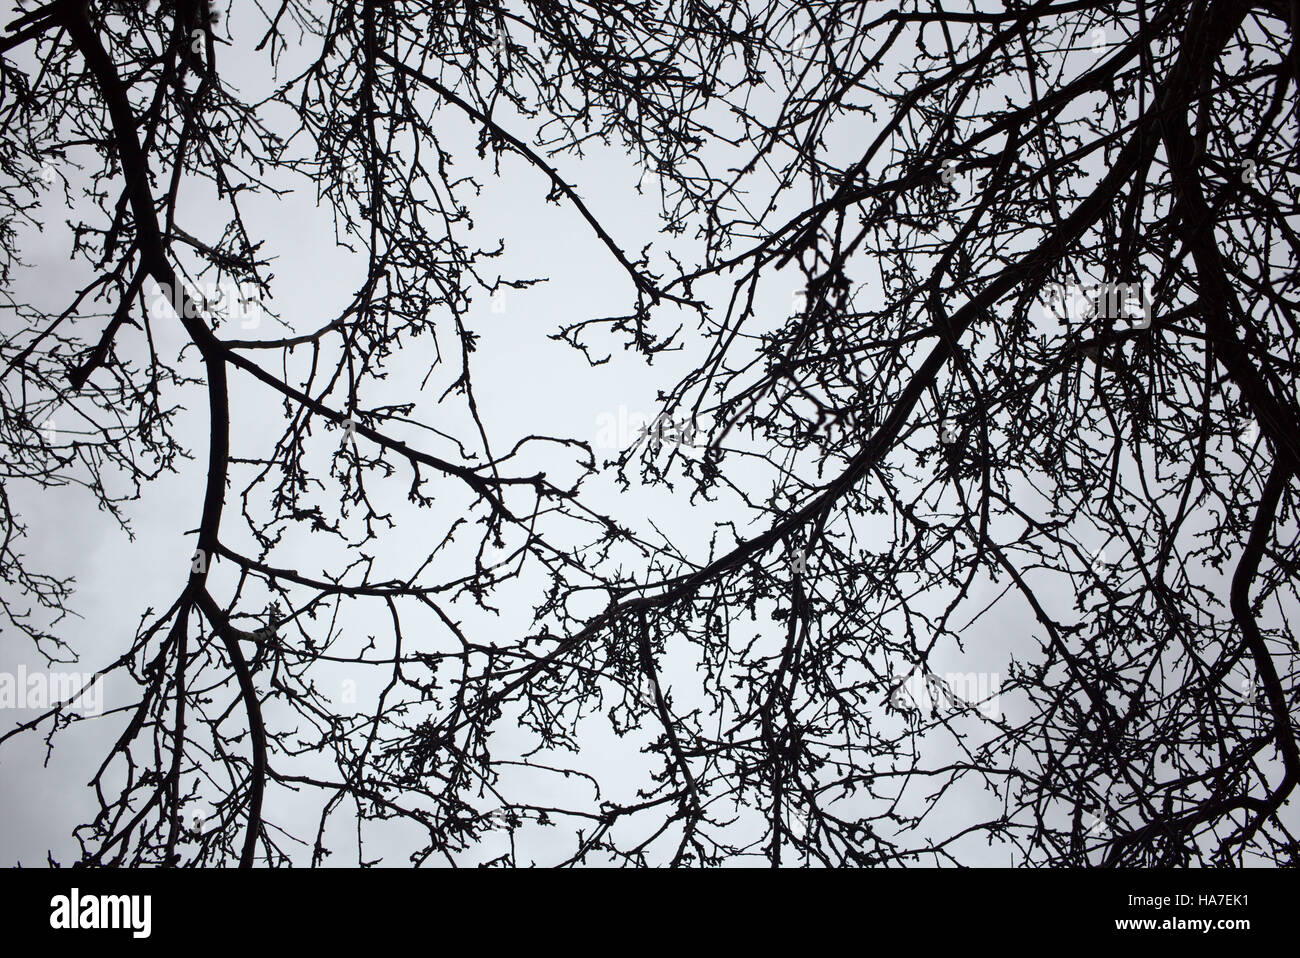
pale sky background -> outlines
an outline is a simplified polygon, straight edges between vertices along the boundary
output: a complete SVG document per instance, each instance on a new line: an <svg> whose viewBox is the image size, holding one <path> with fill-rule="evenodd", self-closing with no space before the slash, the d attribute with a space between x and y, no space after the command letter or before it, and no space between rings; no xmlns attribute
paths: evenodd
<svg viewBox="0 0 1300 958"><path fill-rule="evenodd" d="M460 114L447 108L438 114L438 131L464 173L475 171L485 191L472 205L477 243L487 248L504 236L505 254L481 267L514 278L548 277L528 290L509 290L496 311L486 293L477 293L469 324L482 338L474 359L476 395L487 430L499 452L530 432L599 441L604 417L656 414L655 391L668 389L698 361L700 337L687 315L686 350L660 355L650 367L609 340L593 339L593 354L613 353L609 364L592 369L577 351L546 338L569 320L625 313L631 303L630 282L573 208L544 202L546 179L517 156L503 156L500 178L474 158L474 130ZM100 668L121 653L146 608L166 609L184 585L190 558L203 490L207 414L201 391L189 390L179 428L195 459L149 487L127 509L136 537L132 542L76 490L14 496L31 532L24 548L34 567L77 578L73 617L61 632L82 657L75 670ZM95 799L85 784L122 726L111 716L62 732L48 761L41 736L26 735L0 748L0 863L43 864L47 850L65 864L76 856L70 830L93 814ZM268 198L248 206L251 233L275 253L275 305L295 332L310 330L337 314L361 275L360 259L334 247L330 213L318 207L309 183L299 181L298 192L279 201ZM625 250L634 251L652 240L689 260L694 244L659 236L654 190L636 192L637 171L617 150L592 149L582 161L564 156L556 164ZM587 483L587 504L652 537L651 521L697 561L705 555L714 524L737 515L730 502L692 504L685 492L634 486L624 494L605 476ZM43 231L27 231L21 248L29 269L16 280L15 291L51 308L61 308L83 278L80 265L68 263L69 236L59 194L51 193ZM964 637L965 651L946 647L931 660L934 672L1005 671L1008 658L1031 656L1039 634L1027 605L1006 603L1002 616L980 620ZM630 797L644 782L643 736L616 737L598 715L582 724L582 754L568 761L597 772L609 798ZM243 374L231 371L233 454L280 435L280 401ZM465 611L465 622L507 644L528 630L538 577L525 575L499 592L500 617ZM997 814L990 794L962 786L945 799L932 830ZM515 836L521 862L545 863L572 850L567 831L524 826ZM267 794L267 817L282 824L302 818L301 838L314 835L318 795L303 802L273 787ZM381 560L396 570L425 556L418 518L386 538ZM411 845L401 826L374 826L366 856L404 865ZM266 77L261 61L242 62L223 47L221 73L252 99ZM787 313L800 276L790 270L765 282L763 308L774 324ZM41 665L29 642L8 632L0 634L0 672ZM353 822L344 808L333 817L330 865L354 864ZM418 383L427 358L409 344L395 360L394 396ZM273 563L306 570L319 560L314 543L288 536ZM390 630L383 605L358 605L346 626L377 633L381 649ZM580 796L582 783L552 778L503 783L536 800L565 788ZM968 864L1009 865L1008 850L978 840L962 846ZM506 719L494 738L494 752L528 747L529 738ZM154 322L161 354L174 356L180 341L176 324ZM203 227L201 191L187 186L181 205L190 223ZM839 131L845 150L857 148L871 118L859 117ZM967 601L973 613L1006 587L979 580ZM1074 596L1062 588L1046 596L1049 612L1066 617ZM235 484L227 500L225 534L242 528ZM692 674L685 654L665 665L667 686ZM717 283L699 287L720 317L728 287ZM927 765L955 752L937 735L924 752ZM506 835L497 832L484 843L483 860L504 851ZM423 392L425 415L453 409L431 405L441 388L432 385ZM230 592L219 563L211 585L219 602ZM399 472L389 491L399 505L410 477ZM109 682L107 703L123 705L122 687ZM31 714L19 712L0 715L4 727ZM1007 718L1022 704L1006 696ZM667 312L657 314L661 330L669 328ZM7 23L11 4L0 5Z"/></svg>

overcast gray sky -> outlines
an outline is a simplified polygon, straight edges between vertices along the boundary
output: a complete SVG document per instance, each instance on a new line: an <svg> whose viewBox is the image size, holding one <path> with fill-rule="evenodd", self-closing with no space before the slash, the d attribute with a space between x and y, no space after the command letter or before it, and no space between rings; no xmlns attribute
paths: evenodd
<svg viewBox="0 0 1300 958"><path fill-rule="evenodd" d="M611 352L611 362L592 369L579 352L547 338L568 321L625 312L631 299L629 280L571 206L544 202L548 183L517 156L505 156L499 177L474 155L475 133L461 115L444 109L438 119L443 144L485 187L473 206L476 241L486 248L505 238L505 254L484 266L511 278L547 278L527 290L508 290L495 306L483 292L476 297L469 326L481 336L474 376L479 410L498 451L533 433L602 441L607 424L656 414L655 392L668 389L699 360L702 335L688 324L681 349L647 364L609 342L596 341L593 352ZM179 429L196 458L148 487L125 509L135 535L129 538L79 490L12 490L31 533L24 548L34 567L76 577L77 590L61 632L80 656L79 669L100 669L120 654L147 608L166 609L184 585L204 487L207 414L202 392L189 389ZM0 861L40 864L48 851L64 863L76 857L69 831L94 813L94 798L85 783L122 726L122 716L111 714L65 731L48 757L41 736L24 736L0 747ZM333 316L354 292L365 263L335 245L331 214L302 182L283 199L265 198L248 207L251 231L275 257L274 303L293 332L311 330ZM638 171L620 151L593 146L582 160L564 156L556 164L624 249L636 250L652 240L688 260L696 244L659 236L655 191L637 192ZM659 528L689 555L703 560L715 525L744 515L726 502L692 502L685 493L634 485L626 493L605 475L586 486L586 502L652 539ZM935 673L1004 674L1011 656L1027 657L1039 646L1033 616L1025 604L1004 603L998 617L981 619L963 635L964 650L944 645L930 662ZM22 237L27 269L16 279L14 294L57 310L87 277L67 256L71 241L59 191L49 192L43 227ZM598 773L607 798L631 798L645 783L644 735L616 736L600 714L582 724L582 752L565 760ZM280 403L265 389L237 373L232 382L235 455L272 443L281 429ZM499 593L499 616L463 607L466 628L509 645L530 630L539 577L524 575ZM421 514L406 508L407 517L378 549L381 565L397 574L418 565L428 551ZM966 784L947 795L932 828L997 814L995 798ZM514 836L521 860L547 863L572 851L567 834L526 826ZM313 834L319 800L270 789L267 818L301 822L304 838ZM587 784L576 778L524 776L500 786L538 801L551 793L579 801ZM269 88L264 63L224 50L222 71L252 99ZM401 826L375 827L367 857L404 865L411 837ZM417 342L397 357L389 384L395 396L419 383L430 361ZM764 282L760 310L774 319L788 314L799 277L791 271ZM44 667L29 643L9 631L0 636L0 672ZM289 536L274 555L277 565L311 570L321 563L316 542ZM339 625L342 630L383 633L383 609L353 607ZM534 739L510 721L502 721L492 743L499 755L528 749ZM689 649L665 661L665 686L688 689L694 669ZM1011 864L1007 850L978 842L965 849L969 864ZM344 812L333 820L334 864L350 864L347 832L353 826ZM853 150L874 121L864 115L838 132L833 148ZM977 580L966 600L971 610L983 608L1007 586ZM954 744L938 733L923 743L931 765L957 754ZM174 356L183 340L178 326L160 322L160 353ZM1065 615L1075 599L1064 585L1046 593L1050 611ZM701 285L696 291L721 311L730 287L724 282ZM500 854L509 838L502 830L483 843L482 860ZM181 204L197 222L206 199L196 187ZM109 683L108 707L130 704L130 689ZM382 494L403 510L404 479ZM218 563L214 589L228 596L231 580ZM1000 705L1012 722L1024 704L1009 696ZM362 698L377 691L377 678L358 675ZM422 391L430 401L445 386L445 372ZM748 477L758 489L771 478L756 467ZM888 542L889 517L881 517L880 542ZM0 716L24 721L34 713L19 711ZM253 335L276 336L269 321ZM1081 546L1100 549L1083 530ZM76 184L80 174L70 166L62 171ZM563 457L541 464L563 470Z"/></svg>

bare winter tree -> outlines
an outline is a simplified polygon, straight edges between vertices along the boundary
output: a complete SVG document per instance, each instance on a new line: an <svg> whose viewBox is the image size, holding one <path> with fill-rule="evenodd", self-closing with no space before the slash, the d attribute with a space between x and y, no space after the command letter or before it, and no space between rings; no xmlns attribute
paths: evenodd
<svg viewBox="0 0 1300 958"><path fill-rule="evenodd" d="M92 773L100 812L77 831L84 864L318 863L349 836L362 863L377 835L399 836L412 861L477 861L490 833L510 836L504 864L536 860L539 834L562 836L554 863L709 864L746 857L778 864L962 863L997 842L1019 863L1130 865L1295 863L1296 609L1300 412L1296 405L1297 0L878 4L854 2L403 2L51 2L16 15L3 41L3 472L5 624L55 660L74 652L60 636L71 584L26 558L13 490L74 486L129 528L132 503L188 458L181 395L205 394L206 490L171 607L119 624L107 673L129 676L137 696L108 714L122 732ZM663 385L661 425L615 463L601 463L581 438L489 435L475 400L470 302L502 285L467 235L482 184L459 168L448 116L476 132L479 158L520 157L588 227L629 289L624 315L576 318L553 335L600 365L616 346L653 360L667 350L698 349L689 376ZM236 287L235 315L284 303L252 213L313 189L366 271L354 295L327 318L281 313L283 332L242 339L214 289ZM22 294L20 250L52 190L79 199L73 256L88 280L54 308ZM661 230L627 240L560 170L582 173L585 150L625 151L663 202ZM637 516L593 508L586 489L609 473L686 496L712 529L705 551L679 545ZM638 765L630 787L583 757L590 740L612 728ZM487 625L505 589L525 590L531 627L504 640ZM283 413L271 442L246 427L237 399L256 392ZM374 679L366 711L339 707L338 676ZM960 651L984 663L961 690L934 671ZM7 733L55 734L78 717L57 707ZM418 376L393 376L405 349L441 387L430 403ZM275 81L253 93L226 63L261 64ZM420 556L393 551L417 522Z"/></svg>

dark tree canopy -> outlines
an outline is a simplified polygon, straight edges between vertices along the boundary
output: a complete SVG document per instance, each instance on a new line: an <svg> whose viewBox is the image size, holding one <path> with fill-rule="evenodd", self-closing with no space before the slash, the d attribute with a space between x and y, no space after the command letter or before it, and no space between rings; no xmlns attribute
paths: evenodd
<svg viewBox="0 0 1300 958"><path fill-rule="evenodd" d="M91 767L99 813L76 831L86 865L372 862L374 840L415 862L478 862L487 835L510 836L501 864L963 864L994 845L1000 861L1054 865L1294 864L1298 611L1297 158L1300 2L1220 0L968 2L314 0L26 3L4 35L0 99L1 459L0 625L56 662L91 654L62 638L73 583L30 557L18 496L53 489L132 528L162 475L204 462L205 490L169 607L110 624L94 664L135 692L109 706L116 741ZM547 335L597 367L616 353L652 363L685 352L690 373L663 381L657 425L612 462L584 436L494 435L475 399L476 303L545 278L500 276L470 230L479 203L522 165L582 222L627 291L620 316L577 315ZM297 309L259 224L299 193L326 207L363 280L325 317ZM613 220L589 201L583 178L597 154L627 156L661 221ZM78 286L35 295L20 251L62 206L71 211ZM602 480L669 490L706 533L688 545L588 491ZM56 707L0 735L58 736L81 717ZM612 731L627 759L603 774L589 743ZM964 690L938 676L957 660L978 665ZM497 611L525 609L528 628L504 635Z"/></svg>

